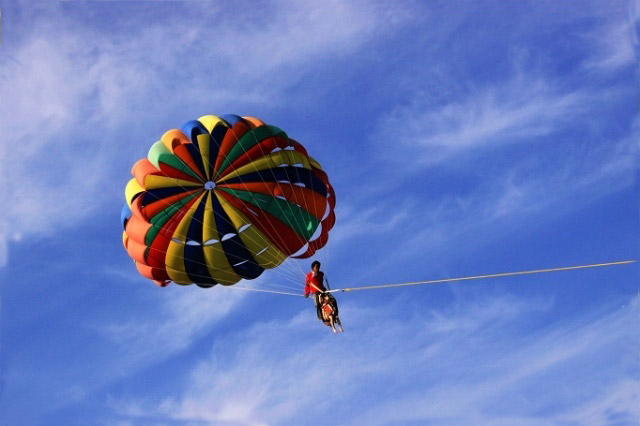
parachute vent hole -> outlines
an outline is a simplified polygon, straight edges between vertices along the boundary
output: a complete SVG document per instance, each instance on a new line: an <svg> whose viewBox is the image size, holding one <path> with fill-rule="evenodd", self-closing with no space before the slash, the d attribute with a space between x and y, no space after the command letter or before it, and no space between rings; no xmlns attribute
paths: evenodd
<svg viewBox="0 0 640 426"><path fill-rule="evenodd" d="M265 252L269 247L266 247L262 249L258 252L255 254L259 255Z"/></svg>
<svg viewBox="0 0 640 426"><path fill-rule="evenodd" d="M171 240L176 243L179 244L183 244L183 241L180 240L176 238L172 238Z"/></svg>
<svg viewBox="0 0 640 426"><path fill-rule="evenodd" d="M245 264L247 261L248 263L248 260L244 260L235 264L232 265L234 266L239 266Z"/></svg>
<svg viewBox="0 0 640 426"><path fill-rule="evenodd" d="M250 224L244 224L238 229L238 233L240 233L247 229L252 225Z"/></svg>
<svg viewBox="0 0 640 426"><path fill-rule="evenodd" d="M288 146L284 148L284 150L291 151L295 150L295 147L293 146Z"/></svg>
<svg viewBox="0 0 640 426"><path fill-rule="evenodd" d="M282 148L278 147L274 148L271 152L272 153L278 152L282 150Z"/></svg>
<svg viewBox="0 0 640 426"><path fill-rule="evenodd" d="M293 164L293 167L300 168L304 168L304 165L300 163L295 163L297 164Z"/></svg>
<svg viewBox="0 0 640 426"><path fill-rule="evenodd" d="M297 182L293 183L293 185L305 188L307 186L302 182Z"/></svg>
<svg viewBox="0 0 640 426"><path fill-rule="evenodd" d="M186 245L193 246L198 246L202 245L198 242L194 240L188 240L187 242L186 240Z"/></svg>
<svg viewBox="0 0 640 426"><path fill-rule="evenodd" d="M235 233L226 233L221 239L221 241L225 241L234 237L238 234Z"/></svg>
<svg viewBox="0 0 640 426"><path fill-rule="evenodd" d="M247 208L248 211L255 216L258 216L258 214L253 210L249 208Z"/></svg>
<svg viewBox="0 0 640 426"><path fill-rule="evenodd" d="M204 244L205 246L209 246L215 244L219 242L219 240L215 239L211 239L207 240Z"/></svg>
<svg viewBox="0 0 640 426"><path fill-rule="evenodd" d="M287 180L279 180L276 182L286 184L291 184L291 182Z"/></svg>
<svg viewBox="0 0 640 426"><path fill-rule="evenodd" d="M280 199L282 200L286 200L285 201L287 200L284 196L278 195L274 197Z"/></svg>
<svg viewBox="0 0 640 426"><path fill-rule="evenodd" d="M290 165L286 163L281 163L283 164L278 165L278 167L287 167Z"/></svg>

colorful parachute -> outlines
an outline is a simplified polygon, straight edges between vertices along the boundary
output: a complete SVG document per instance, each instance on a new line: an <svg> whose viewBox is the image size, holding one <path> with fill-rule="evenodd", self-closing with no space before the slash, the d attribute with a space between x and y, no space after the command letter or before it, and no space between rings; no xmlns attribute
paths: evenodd
<svg viewBox="0 0 640 426"><path fill-rule="evenodd" d="M129 256L135 261L139 273L163 287L171 282L209 287L216 284L231 285L242 279L255 279L266 269L278 267L287 257L307 258L327 243L329 230L334 226L335 194L321 165L308 155L304 147L278 128L251 117L207 115L186 123L179 129L168 130L150 149L147 157L136 162L132 169L133 177L125 188L126 203L121 217L124 228L123 242Z"/></svg>

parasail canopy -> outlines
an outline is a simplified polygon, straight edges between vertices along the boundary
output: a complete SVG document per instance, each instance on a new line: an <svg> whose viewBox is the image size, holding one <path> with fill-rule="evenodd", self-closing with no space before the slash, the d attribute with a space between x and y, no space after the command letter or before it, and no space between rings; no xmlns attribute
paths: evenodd
<svg viewBox="0 0 640 426"><path fill-rule="evenodd" d="M122 212L123 244L141 274L163 287L171 282L209 287L219 284L232 285L243 279L251 280L258 277L266 269L276 268L289 257L302 258L310 257L327 243L329 232L335 222L335 194L321 165L311 157L300 143L288 137L284 131L252 117L206 115L167 132L149 150L147 157L136 162L132 169L133 177L125 187L126 203Z"/></svg>

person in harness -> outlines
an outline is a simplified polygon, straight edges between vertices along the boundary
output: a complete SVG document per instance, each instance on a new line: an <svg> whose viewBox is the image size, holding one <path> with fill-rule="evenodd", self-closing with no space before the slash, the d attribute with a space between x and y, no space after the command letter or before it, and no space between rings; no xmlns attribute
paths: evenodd
<svg viewBox="0 0 640 426"><path fill-rule="evenodd" d="M324 323L332 328L333 333L339 333L335 326L337 324L340 329L339 332L344 332L341 322L338 315L338 310L336 301L330 293L325 293L320 297L322 298L321 307L322 314Z"/></svg>
<svg viewBox="0 0 640 426"><path fill-rule="evenodd" d="M325 277L324 273L320 269L321 263L318 261L313 261L311 265L311 271L306 275L305 284L305 298L308 298L311 293L317 313L318 319L322 321L323 319L322 315L320 295L329 289L329 284Z"/></svg>
<svg viewBox="0 0 640 426"><path fill-rule="evenodd" d="M310 294L313 296L314 304L318 319L327 325L332 327L333 331L337 333L334 324L339 324L340 331L344 331L338 317L338 309L337 302L331 293L326 293L330 289L328 281L323 273L320 269L321 263L318 261L313 261L311 265L311 271L306 275L305 286L305 297L308 298Z"/></svg>

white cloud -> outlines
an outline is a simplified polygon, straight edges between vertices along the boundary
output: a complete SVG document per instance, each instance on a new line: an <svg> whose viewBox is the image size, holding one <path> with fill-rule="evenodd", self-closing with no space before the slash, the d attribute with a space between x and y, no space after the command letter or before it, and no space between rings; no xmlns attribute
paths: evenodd
<svg viewBox="0 0 640 426"><path fill-rule="evenodd" d="M541 162L536 166L529 165L511 169L490 179L472 194L464 196L452 195L440 198L434 206L422 209L427 212L421 216L420 223L414 226L418 231L405 235L404 253L439 251L449 245L457 246L462 241L466 241L470 250L472 246L480 247L491 243L521 228L523 223L539 224L555 220L560 216L576 211L603 197L632 186L634 182L634 171L638 148L633 145L631 136L622 140L573 157L566 156L560 165L551 165Z"/></svg>
<svg viewBox="0 0 640 426"><path fill-rule="evenodd" d="M572 424L579 424L600 425L621 423L640 418L640 380L635 378L622 379L618 382L609 386L601 391L601 398L596 399L587 402L566 413L561 414L557 416L557 421Z"/></svg>
<svg viewBox="0 0 640 426"><path fill-rule="evenodd" d="M342 245L349 244L353 237L362 251L369 253L376 261L366 267L378 271L384 271L406 259L418 259L428 263L427 259L447 257L452 253L457 256L462 244L467 254L522 231L524 223L527 230L552 222L565 215L574 213L610 194L633 188L638 151L637 141L638 127L637 121L628 136L618 141L595 146L586 150L571 150L550 160L545 151L534 152L505 168L474 181L474 191L458 193L454 187L447 193L432 198L429 193L413 192L412 203L396 204L382 193L370 197L372 207L361 211L342 205L339 214L341 220L333 235ZM384 248L388 237L397 242L391 257L386 249L368 251L366 244Z"/></svg>
<svg viewBox="0 0 640 426"><path fill-rule="evenodd" d="M104 81L108 74L93 62L89 47L79 38L61 35L49 39L37 37L30 39L18 50L11 53L11 61L2 62L3 97L12 101L0 104L0 127L6 136L0 156L3 166L0 197L6 205L0 224L0 244L5 245L9 239L17 241L23 236L46 235L56 232L61 228L73 226L102 207L110 188L114 171L110 168L118 154L111 136L100 124L100 117L111 112L98 104L102 94L108 93L110 84L117 86L117 81Z"/></svg>
<svg viewBox="0 0 640 426"><path fill-rule="evenodd" d="M614 72L624 67L628 67L634 65L638 66L638 50L639 46L637 28L640 23L640 9L637 2L630 2L629 12L626 17L617 17L599 27L590 33L583 35L584 41L592 46L592 55L586 60L584 65L588 69L594 69L607 72Z"/></svg>
<svg viewBox="0 0 640 426"><path fill-rule="evenodd" d="M201 289L194 285L185 287L176 285L158 289L146 279L114 269L113 274L122 281L138 286L127 289L127 295L118 295L117 284L109 293L113 296L111 301L101 301L98 305L115 303L103 316L99 313L80 316L72 331L64 330L56 333L56 344L52 344L44 338L36 337L30 340L32 347L53 355L44 355L42 359L53 362L35 366L14 361L4 373L4 379L10 386L9 398L4 402L20 399L25 391L38 396L37 407L28 402L10 410L8 415L18 416L26 421L47 418L53 413L86 401L115 383L129 379L164 362L173 364L168 374L174 374L195 343L213 331L220 336L230 332L225 328L234 322L229 319L246 309L247 293L220 286L213 289ZM8 352L9 358L24 354L31 358L31 349L22 347ZM23 385L31 380L40 384L32 390ZM79 299L74 298L69 310L74 311ZM53 315L63 317L69 313L54 311ZM93 300L83 299L82 304L90 304ZM88 299L96 299L95 291ZM64 360L57 359L62 352ZM56 323L57 319L46 322Z"/></svg>
<svg viewBox="0 0 640 426"><path fill-rule="evenodd" d="M287 1L277 2L264 6L253 13L247 13L248 21L239 32L236 21L223 21L222 27L215 30L221 34L220 46L213 52L226 58L233 63L234 70L253 77L268 75L280 68L302 64L314 58L347 53L370 38L373 31L379 30L382 24L398 25L398 18L407 19L399 13L392 13L393 9L376 8L374 3L368 2L361 3L332 0L322 3ZM395 22L386 20L390 17L396 17Z"/></svg>
<svg viewBox="0 0 640 426"><path fill-rule="evenodd" d="M440 180L448 192L431 199L427 191L434 186L424 185L425 191L412 193L416 208L409 208L404 216L407 227L396 229L404 248L396 256L438 251L449 243L479 245L486 244L519 227L528 220L536 224L552 220L562 214L577 210L605 196L632 187L637 159L638 120L631 116L620 119L620 126L629 125L626 133L614 140L607 130L610 122L601 120L602 114L611 114L608 104L610 99L622 99L623 93L615 89L586 84L579 88L545 76L538 66L518 60L513 75L479 87L468 85L466 91L452 90L447 101L418 86L410 103L396 107L380 120L372 137L380 159L395 171L402 170L399 186L411 185L410 176L419 181ZM440 82L443 87L459 87L448 77ZM379 196L398 188L388 185L379 188ZM379 209L392 211L382 198ZM461 182L462 190L446 182ZM570 78L569 72L558 75L562 79ZM619 135L619 128L612 124L612 129Z"/></svg>
<svg viewBox="0 0 640 426"><path fill-rule="evenodd" d="M608 424L596 420L616 411L626 421L636 418L640 411L637 405L637 387L640 383L639 377L627 378L626 373L633 365L622 365L617 361L622 353L637 352L638 340L632 340L634 333L625 327L637 320L637 313L628 310L623 312L612 312L599 319L587 319L577 323L563 325L524 337L524 342L509 341L505 348L497 349L491 362L487 362L490 355L481 350L466 361L473 364L462 381L446 380L433 389L415 392L413 396L371 411L370 418L382 424L388 422L440 418L442 424L476 424L499 425L557 424L562 421L583 420L579 424ZM607 382L605 390L601 386L603 380ZM618 348L615 352L610 352L612 347Z"/></svg>
<svg viewBox="0 0 640 426"><path fill-rule="evenodd" d="M363 234L370 234L374 233L378 236L386 234L392 233L404 224L411 213L416 207L414 203L406 202L401 205L394 207L392 213L389 213L389 206L382 203L365 208L359 208L348 200L339 204L337 214L341 219L331 231L332 244L340 243L348 239L357 238Z"/></svg>
<svg viewBox="0 0 640 426"><path fill-rule="evenodd" d="M528 332L526 324L548 314L554 308L548 301L505 298L460 303L453 309L432 309L427 312L416 312L412 321L403 321L387 308L360 309L345 303L344 318L346 332L338 336L331 335L312 322L308 312L289 320L255 325L234 336L217 341L210 356L201 361L186 380L184 392L157 400L112 401L112 405L122 416L134 419L159 418L211 424L322 424L328 409L333 420L343 424L399 424L437 420L439 424L545 424L582 419L584 424L594 424L613 410L628 421L638 415L636 387L640 382L637 377L625 377L625 369L632 367L619 361L619 353L637 350L637 343L629 342L638 306L635 300L630 308L562 323ZM564 394L564 383L581 391L570 397ZM581 365L590 369L581 373Z"/></svg>
<svg viewBox="0 0 640 426"><path fill-rule="evenodd" d="M246 294L240 291L235 291L221 287L209 291L201 289L194 285L182 288L175 285L170 288L158 291L158 297L149 301L149 305L160 307L155 309L148 307L145 315L127 319L122 319L107 326L96 329L119 346L127 347L129 352L127 358L116 361L128 365L127 369L138 367L140 362L150 365L172 356L190 346L193 341L240 305Z"/></svg>
<svg viewBox="0 0 640 426"><path fill-rule="evenodd" d="M376 133L379 137L378 143L383 146L382 154L388 159L401 161L409 168L418 168L455 160L457 155L463 155L470 151L498 147L552 134L567 127L573 119L585 113L585 105L591 97L587 92L579 91L563 93L542 79L520 75L510 81L469 93L463 99L456 99L442 106L432 106L428 93L418 94L409 106L398 107L382 120Z"/></svg>
<svg viewBox="0 0 640 426"><path fill-rule="evenodd" d="M31 17L39 30L26 35L2 54L1 81L4 101L0 107L0 130L5 137L0 152L3 169L0 175L0 199L7 208L0 219L0 266L7 262L7 241L40 234L49 234L84 220L107 203L112 204L119 198L117 187L124 186L133 156L141 152L162 134L171 116L177 126L196 115L214 112L207 110L212 105L225 106L275 104L287 98L287 87L315 68L316 61L347 54L374 37L380 36L380 29L390 30L408 16L373 4L274 2L260 7L271 10L267 18L265 10L249 8L235 11L232 20L226 10L196 3L200 16L172 21L172 25L152 24L140 27L132 15L122 19L131 19L130 31L115 37L70 18L57 6Z"/></svg>

